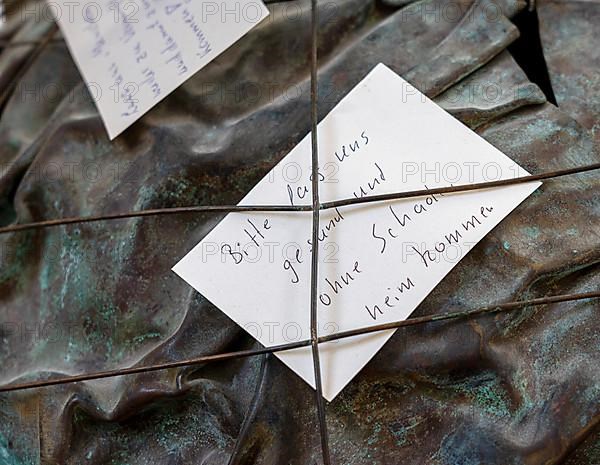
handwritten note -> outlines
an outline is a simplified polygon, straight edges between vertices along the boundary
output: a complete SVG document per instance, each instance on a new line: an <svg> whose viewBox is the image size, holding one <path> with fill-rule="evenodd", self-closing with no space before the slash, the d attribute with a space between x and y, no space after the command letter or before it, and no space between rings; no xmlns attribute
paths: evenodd
<svg viewBox="0 0 600 465"><path fill-rule="evenodd" d="M268 11L260 0L226 0L222 2L210 2L190 0L100 0L83 4L64 0L53 3L54 12L72 54L96 103L109 135L112 140L190 77L224 51L268 15Z"/></svg>
<svg viewBox="0 0 600 465"><path fill-rule="evenodd" d="M418 305L471 248L541 184L531 183L473 192L429 195L405 200L351 206L325 211L321 213L318 328L319 336L407 318ZM372 195L486 181L527 175L522 168L427 98L381 63L319 123L320 191L322 202ZM251 213L231 213L174 267L174 271L266 347L309 338L311 227L311 213ZM279 204L310 205L310 136L306 136L240 203L258 205ZM320 345L324 397L331 401L375 354L395 331L354 337ZM313 366L310 347L281 352L277 356L314 388Z"/></svg>

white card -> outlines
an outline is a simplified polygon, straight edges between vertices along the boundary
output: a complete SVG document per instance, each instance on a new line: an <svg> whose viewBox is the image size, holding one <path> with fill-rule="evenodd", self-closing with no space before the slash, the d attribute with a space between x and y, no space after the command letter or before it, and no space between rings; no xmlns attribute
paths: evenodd
<svg viewBox="0 0 600 465"><path fill-rule="evenodd" d="M195 0L99 0L82 4L66 0L58 0L49 6L57 19L72 54L104 121L109 137L113 139L184 82L234 43L270 13L260 0L226 0L219 3Z"/></svg>
<svg viewBox="0 0 600 465"><path fill-rule="evenodd" d="M541 184L529 183L482 191L450 194L351 206L321 213L318 332L322 335L405 319L467 252ZM486 181L526 175L526 171L426 97L381 63L319 123L320 193L322 203L340 199ZM311 212L269 213L230 213L172 269L266 347L310 338L310 260ZM248 205L310 205L311 140L308 134L240 203ZM393 333L394 329L320 345L324 398L332 400L376 353ZM285 363L314 388L314 378L311 348L307 347L276 354Z"/></svg>

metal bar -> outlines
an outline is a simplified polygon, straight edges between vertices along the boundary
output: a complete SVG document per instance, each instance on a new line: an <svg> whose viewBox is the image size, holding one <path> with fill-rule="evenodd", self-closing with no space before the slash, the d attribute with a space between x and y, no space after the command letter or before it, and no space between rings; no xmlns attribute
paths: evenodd
<svg viewBox="0 0 600 465"><path fill-rule="evenodd" d="M14 232L80 223L85 223L151 216L193 213L250 212L254 211L271 212L302 212L311 211L312 207L308 205L293 206L289 205L252 206L234 205L217 205L215 206L200 206L178 207L145 210L85 217L75 217L12 225L0 228L0 235ZM358 199L354 198L337 201L321 203L321 211L350 205L390 200L394 200L425 196L427 195L462 192L514 185L530 182L550 179L587 172L600 169L600 163L588 165L521 177L473 184L452 186L418 190L374 196L369 196Z"/></svg>
<svg viewBox="0 0 600 465"><path fill-rule="evenodd" d="M326 416L322 386L318 334L318 281L319 259L320 202L319 193L319 167L318 144L318 70L317 66L318 54L318 11L317 0L311 0L311 66L310 79L311 89L310 94L311 106L311 160L312 182L311 186L312 194L312 240L311 263L310 322L311 345L315 383L315 397L317 409L322 456L324 465L331 465Z"/></svg>
<svg viewBox="0 0 600 465"><path fill-rule="evenodd" d="M43 43L43 40L26 40L18 41L4 40L0 40L0 48L4 49L13 48L24 46L33 46L38 45ZM65 41L61 38L55 38L48 41L48 44L58 43L62 43Z"/></svg>
<svg viewBox="0 0 600 465"><path fill-rule="evenodd" d="M350 198L331 202L323 203L321 207L323 209L337 208L345 206L374 202L394 200L438 194L462 192L514 185L549 179L564 176L582 173L594 170L600 169L600 163L586 165L586 166L557 170L549 172L513 178L469 184L460 185L418 190L396 193L376 195L360 198Z"/></svg>
<svg viewBox="0 0 600 465"><path fill-rule="evenodd" d="M6 392L52 386L112 377L117 376L130 375L229 360L306 347L312 345L312 340L308 339L264 348L244 350L204 356L178 361L146 366L117 369L52 379L13 384L0 387L0 392ZM565 294L520 301L516 301L495 305L487 306L465 311L445 313L414 318L341 332L330 335L318 337L318 342L323 343L381 331L448 320L464 319L480 315L511 311L522 308L574 301L600 298L600 290L585 293Z"/></svg>
<svg viewBox="0 0 600 465"><path fill-rule="evenodd" d="M0 228L0 235L10 233L72 224L87 223L102 221L113 220L162 215L168 215L192 213L212 213L235 212L280 212L303 211L311 211L311 206L273 205L258 206L252 205L248 206L240 205L218 205L216 206L196 206L153 209L84 217L75 217L12 225Z"/></svg>

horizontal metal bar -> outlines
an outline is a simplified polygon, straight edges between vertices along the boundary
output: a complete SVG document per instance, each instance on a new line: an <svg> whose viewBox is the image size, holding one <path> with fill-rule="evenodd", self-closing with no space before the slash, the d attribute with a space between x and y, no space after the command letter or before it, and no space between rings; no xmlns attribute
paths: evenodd
<svg viewBox="0 0 600 465"><path fill-rule="evenodd" d="M274 205L254 206L232 205L218 205L216 206L195 206L154 209L83 217L75 217L12 225L0 228L0 235L10 233L73 224L94 222L160 215L167 215L193 213L250 212L254 211L271 212L306 212L311 211L311 205ZM331 202L321 203L321 211L351 205L410 198L436 194L463 192L513 185L583 173L600 169L600 163L516 178L472 184L417 190L383 195L369 196L358 199L354 198Z"/></svg>
<svg viewBox="0 0 600 465"><path fill-rule="evenodd" d="M9 48L27 46L35 46L40 44L44 41L40 40L23 40L19 41L17 40L13 41L9 40L0 40L0 48L6 49ZM58 43L62 43L65 41L61 38L55 38L57 39L52 39L47 42L49 44Z"/></svg>
<svg viewBox="0 0 600 465"><path fill-rule="evenodd" d="M163 215L168 215L194 213L215 213L238 212L251 212L255 211L266 212L281 212L304 211L312 211L310 206L273 205L261 206L225 205L217 206L197 206L153 209L84 217L75 217L12 225L0 228L0 234L4 234L64 225L114 220Z"/></svg>
<svg viewBox="0 0 600 465"><path fill-rule="evenodd" d="M230 352L153 365L110 370L52 379L13 384L0 387L0 392L6 392L23 390L119 376L137 374L196 365L242 358L310 346L312 341L310 339L269 347ZM351 337L387 330L448 320L468 318L479 315L510 311L526 307L537 306L566 302L600 298L600 290L586 293L567 294L545 297L521 301L517 301L488 306L466 311L445 313L414 318L347 331L319 337L317 342L324 343Z"/></svg>
<svg viewBox="0 0 600 465"><path fill-rule="evenodd" d="M439 194L454 193L516 185L587 172L600 169L600 163L595 163L590 165L525 176L500 180L460 185L418 190L380 195L374 195L361 198L350 198L342 200L323 203L321 209L328 209L367 203L395 200Z"/></svg>

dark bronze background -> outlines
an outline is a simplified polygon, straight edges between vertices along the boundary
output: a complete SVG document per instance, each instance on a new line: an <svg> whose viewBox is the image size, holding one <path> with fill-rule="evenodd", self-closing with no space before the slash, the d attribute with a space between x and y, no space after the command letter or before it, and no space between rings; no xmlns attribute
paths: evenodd
<svg viewBox="0 0 600 465"><path fill-rule="evenodd" d="M63 43L54 41L44 49L11 94L0 120L2 224L106 213L175 206L234 204L310 130L310 5L307 1L270 4L271 18L184 85L112 144ZM539 464L600 465L599 303L595 300L548 305L510 313L401 329L326 411L334 464L530 465ZM524 3L435 0L415 2L349 0L320 3L319 113L324 116L377 62L384 62L527 169L535 173L599 162L599 2L543 2L537 5L542 42L558 107L551 105L504 49L519 36L509 19L525 7ZM144 218L68 226L0 236L0 384L180 359L258 346L255 341L176 276L169 269L223 217L222 213ZM247 424L246 439L234 452L234 464L309 464L322 462L313 391L272 356L261 371L262 356L214 364L0 395L0 464L223 464L229 461L257 384L262 385ZM600 282L600 205L598 173L594 172L550 180L487 236L446 278L413 314L421 316L555 294L596 291ZM7 87L35 46L7 47L0 55L0 90ZM1 29L13 41L39 40L52 24L18 21ZM398 151L402 146L402 128L398 127Z"/></svg>

